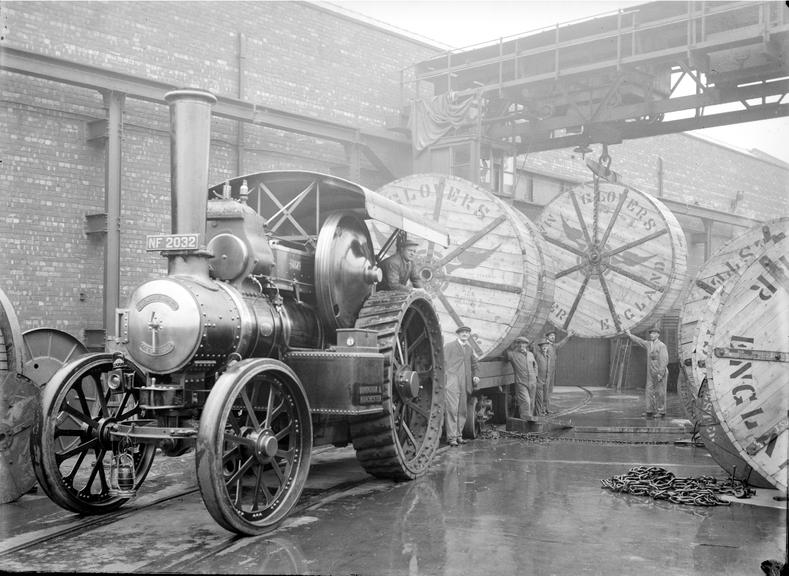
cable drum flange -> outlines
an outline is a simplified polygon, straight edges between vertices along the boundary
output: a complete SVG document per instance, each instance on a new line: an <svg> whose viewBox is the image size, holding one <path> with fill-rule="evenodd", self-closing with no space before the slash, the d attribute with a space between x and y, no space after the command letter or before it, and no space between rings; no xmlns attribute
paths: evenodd
<svg viewBox="0 0 789 576"><path fill-rule="evenodd" d="M748 267L733 285L729 293L721 299L710 326L710 350L706 369L708 389L714 410L724 431L744 460L776 489L786 492L789 448L789 395L785 389L789 377L789 262L784 241L768 246Z"/></svg>
<svg viewBox="0 0 789 576"><path fill-rule="evenodd" d="M699 422L700 415L695 404L704 376L699 377L696 373L699 351L696 345L699 319L703 316L713 294L730 278L738 278L766 247L783 241L789 234L789 218L780 218L752 228L729 241L710 257L703 265L689 285L683 300L679 322L678 350L681 368L685 378L678 381L678 391L687 416L695 423Z"/></svg>
<svg viewBox="0 0 789 576"><path fill-rule="evenodd" d="M686 371L696 382L700 383L694 393L694 423L699 435L710 455L719 466L734 479L745 481L754 486L768 488L772 485L757 473L744 459L723 428L712 402L707 375L708 362L712 353L711 346L711 330L715 316L719 310L721 301L727 297L736 283L738 277L731 277L722 284L704 302L704 306L695 306L694 334L690 356L690 365L685 367Z"/></svg>
<svg viewBox="0 0 789 576"><path fill-rule="evenodd" d="M555 269L555 289L554 300L548 320L557 327L567 331L573 329L579 336L589 338L614 337L624 329L639 330L647 327L668 311L682 291L686 272L687 248L684 234L675 216L657 198L629 186L601 182L597 191L592 183L585 183L560 194L544 207L538 222Z"/></svg>
<svg viewBox="0 0 789 576"><path fill-rule="evenodd" d="M525 335L535 338L546 322L553 297L553 279L544 241L536 226L523 214L512 208L484 188L462 178L443 174L413 174L378 188L378 193L446 227L450 231L451 246L444 248L428 243L420 248L415 263L425 289L434 298L445 339L454 339L456 327L466 324L472 328L472 345L479 357L496 357L518 336ZM380 248L392 230L375 222L372 227L374 244Z"/></svg>

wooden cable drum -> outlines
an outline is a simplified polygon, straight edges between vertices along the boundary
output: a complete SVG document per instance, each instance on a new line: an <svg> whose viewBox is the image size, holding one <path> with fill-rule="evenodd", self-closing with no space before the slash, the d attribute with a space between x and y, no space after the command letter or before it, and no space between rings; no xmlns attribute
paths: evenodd
<svg viewBox="0 0 789 576"><path fill-rule="evenodd" d="M445 249L427 242L422 246L416 259L416 268L425 288L434 297L445 342L454 339L457 326L466 325L472 328L472 344L480 357L497 357L518 336L524 335L534 338L545 324L553 297L553 278L547 266L545 245L537 227L524 215L509 206L485 189L461 178L442 174L414 174L384 185L378 193L448 228L450 233L451 245ZM378 251L392 230L374 222L373 241Z"/></svg>
<svg viewBox="0 0 789 576"><path fill-rule="evenodd" d="M548 320L563 331L574 330L579 336L592 338L613 337L625 329L635 330L648 327L668 310L681 292L685 278L687 251L684 234L674 215L657 199L632 187L600 181L598 186L588 182L556 196L543 210L538 223L548 245L555 272L555 296Z"/></svg>
<svg viewBox="0 0 789 576"><path fill-rule="evenodd" d="M678 383L678 391L687 416L695 423L699 422L699 413L696 405L702 378L697 377L694 355L699 320L709 305L708 301L713 293L730 278L739 277L765 247L783 240L789 233L789 218L781 218L753 228L729 241L716 252L705 262L688 288L680 313L678 347L680 362L685 378Z"/></svg>
<svg viewBox="0 0 789 576"><path fill-rule="evenodd" d="M786 491L789 466L789 360L789 261L785 240L771 244L755 259L735 282L728 293L723 295L711 322L709 344L712 353L708 355L706 365L707 385L714 411L724 431L743 459L778 490Z"/></svg>
<svg viewBox="0 0 789 576"><path fill-rule="evenodd" d="M708 385L707 372L707 363L709 359L711 340L711 329L722 299L726 297L734 286L737 278L731 277L718 287L701 305L696 307L691 357L685 373L699 383L695 392L694 405L695 426L710 455L721 468L730 476L754 486L765 488L771 487L771 483L766 480L749 464L742 458L740 451L728 437L714 408Z"/></svg>

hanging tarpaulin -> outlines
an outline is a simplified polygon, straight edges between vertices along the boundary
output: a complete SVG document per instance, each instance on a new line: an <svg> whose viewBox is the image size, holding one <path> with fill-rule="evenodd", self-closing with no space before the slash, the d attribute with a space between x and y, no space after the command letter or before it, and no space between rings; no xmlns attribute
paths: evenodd
<svg viewBox="0 0 789 576"><path fill-rule="evenodd" d="M412 143L416 151L420 152L437 141L452 129L471 119L471 104L475 97L471 96L458 103L454 93L450 92L427 99L421 99L414 102L411 117L409 122L412 135Z"/></svg>

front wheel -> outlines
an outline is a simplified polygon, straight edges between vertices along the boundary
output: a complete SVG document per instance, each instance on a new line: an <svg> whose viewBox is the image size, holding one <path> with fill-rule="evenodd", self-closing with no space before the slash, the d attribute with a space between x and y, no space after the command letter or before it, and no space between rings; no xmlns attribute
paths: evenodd
<svg viewBox="0 0 789 576"><path fill-rule="evenodd" d="M201 417L196 448L197 479L205 505L215 521L228 530L247 535L257 535L273 529L283 520L298 501L308 475L312 448L312 425L307 397L295 373L283 363L270 359L247 359L234 364L219 379L211 390Z"/></svg>
<svg viewBox="0 0 789 576"><path fill-rule="evenodd" d="M113 424L130 423L137 419L140 409L136 391L112 390L107 384L107 374L113 367L113 355L108 353L96 353L79 357L56 371L45 388L42 400L42 417L35 420L31 440L31 454L36 477L43 490L55 503L68 510L82 514L102 514L118 508L129 499L110 491L110 472L113 454L119 443L111 434ZM152 443L144 444L129 440L123 448L131 453L134 464L134 490L142 484L152 464L156 447ZM145 379L141 372L134 374L139 383Z"/></svg>

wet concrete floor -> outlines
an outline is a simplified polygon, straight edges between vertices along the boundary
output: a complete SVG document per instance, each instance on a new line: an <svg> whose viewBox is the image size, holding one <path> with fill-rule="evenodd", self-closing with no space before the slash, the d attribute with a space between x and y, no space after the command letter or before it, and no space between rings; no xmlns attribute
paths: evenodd
<svg viewBox="0 0 789 576"><path fill-rule="evenodd" d="M118 520L81 530L82 519L59 509L39 492L0 507L0 569L11 571L417 575L517 574L532 575L759 575L763 559L785 559L787 504L773 499L777 492L757 489L757 498L716 507L686 506L603 490L599 480L624 473L636 465L660 466L680 476L726 476L702 447L673 441L690 437L679 412L664 421L649 423L632 415L644 399L594 389L591 402L583 390L557 390L557 413L574 406L574 428L552 434L552 439L530 438L500 430L456 448L442 446L427 476L412 482L397 484L368 477L356 462L352 448L318 450L305 490L311 505L298 507L276 532L254 538L235 538L212 521L196 491L177 496L194 483L192 455L158 461L150 481ZM169 491L177 497L146 508L146 500ZM46 540L47 533L71 527L75 532ZM625 407L615 418L617 403ZM609 411L597 412L608 401Z"/></svg>

